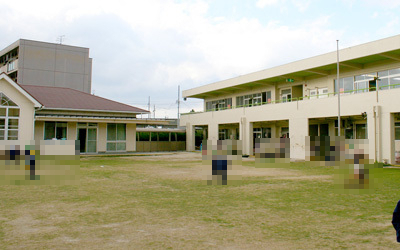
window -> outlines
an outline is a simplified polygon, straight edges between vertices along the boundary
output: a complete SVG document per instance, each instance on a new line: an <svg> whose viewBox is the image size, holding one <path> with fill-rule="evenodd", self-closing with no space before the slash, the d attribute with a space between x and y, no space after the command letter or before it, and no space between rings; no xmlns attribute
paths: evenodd
<svg viewBox="0 0 400 250"><path fill-rule="evenodd" d="M282 102L291 102L292 90L290 89L283 89L285 90L281 90Z"/></svg>
<svg viewBox="0 0 400 250"><path fill-rule="evenodd" d="M7 67L7 71L9 72L15 69L15 61L12 61L8 63Z"/></svg>
<svg viewBox="0 0 400 250"><path fill-rule="evenodd" d="M232 108L232 98L225 98L227 99L223 99L212 101L206 102L206 111L216 111L221 110L228 109Z"/></svg>
<svg viewBox="0 0 400 250"><path fill-rule="evenodd" d="M45 122L44 135L44 140L51 140L55 138L55 139L60 140L66 140L67 138L67 122L55 122L47 121Z"/></svg>
<svg viewBox="0 0 400 250"><path fill-rule="evenodd" d="M18 140L19 128L19 113L20 115L19 107L10 99L4 94L0 92L0 140Z"/></svg>
<svg viewBox="0 0 400 250"><path fill-rule="evenodd" d="M395 140L400 140L400 122L396 122L395 125Z"/></svg>
<svg viewBox="0 0 400 250"><path fill-rule="evenodd" d="M107 124L107 151L112 152L117 152L126 151L126 124L114 124L111 123Z"/></svg>
<svg viewBox="0 0 400 250"><path fill-rule="evenodd" d="M327 98L328 96L328 88L318 88L310 90L310 99L323 98Z"/></svg>
<svg viewBox="0 0 400 250"><path fill-rule="evenodd" d="M366 124L356 124L356 139L367 139Z"/></svg>
<svg viewBox="0 0 400 250"><path fill-rule="evenodd" d="M318 98L327 98L328 96L328 88L319 88L318 91Z"/></svg>
<svg viewBox="0 0 400 250"><path fill-rule="evenodd" d="M267 92L262 92L262 102L263 104L266 103L268 104L271 103L272 99L271 101L271 91L265 91Z"/></svg>

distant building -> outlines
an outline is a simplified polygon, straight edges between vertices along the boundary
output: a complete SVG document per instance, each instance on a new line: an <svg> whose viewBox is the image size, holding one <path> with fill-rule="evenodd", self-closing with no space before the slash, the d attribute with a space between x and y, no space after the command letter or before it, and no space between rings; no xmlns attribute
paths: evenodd
<svg viewBox="0 0 400 250"><path fill-rule="evenodd" d="M19 40L0 51L0 73L4 72L14 81L22 85L31 85L55 87L63 87L77 90L91 94L92 70L92 58L89 58L89 49L80 47L20 39Z"/></svg>
<svg viewBox="0 0 400 250"><path fill-rule="evenodd" d="M116 153L162 151L176 151L185 149L185 130L176 128L177 124L176 120L156 119L138 119L137 115L148 114L149 111L100 97L91 94L92 60L89 56L89 49L78 47L20 39L0 52L0 141L15 140L27 141L32 140L80 140L80 153Z"/></svg>
<svg viewBox="0 0 400 250"><path fill-rule="evenodd" d="M255 138L269 138L290 137L290 158L305 159L306 145L305 136L336 136L340 127L340 134L347 139L368 139L370 156L374 160L393 164L400 159L400 35L339 50L340 85L338 90L336 82L337 74L337 56L336 51L264 70L183 91L182 98L198 98L204 100L204 112L182 114L180 124L187 127L187 151L195 150L195 130L202 127L210 140L241 139L244 154L253 154ZM338 124L338 93L340 92L341 120Z"/></svg>

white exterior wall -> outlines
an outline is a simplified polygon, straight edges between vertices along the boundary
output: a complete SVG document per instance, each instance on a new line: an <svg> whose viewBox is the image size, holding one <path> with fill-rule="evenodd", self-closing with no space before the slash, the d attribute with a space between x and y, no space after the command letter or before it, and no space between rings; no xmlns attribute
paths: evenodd
<svg viewBox="0 0 400 250"><path fill-rule="evenodd" d="M337 117L338 111L338 102L337 95L329 98L298 101L288 103L270 104L260 106L239 108L220 111L215 111L202 113L186 114L181 116L181 125L190 123L191 126L200 125L208 125L209 131L209 139L218 139L218 124L233 123L238 123L240 126L240 138L243 142L243 154L252 154L252 122L269 121L289 120L289 130L291 141L291 157L295 159L305 159L305 141L304 137L308 135L308 119L313 118ZM378 161L385 159L394 164L394 126L393 113L400 112L400 87L399 89L383 90L379 91L379 102L376 97L377 93L373 92L345 95L341 95L341 116L352 116L367 112L368 118L368 137L370 140L369 152L372 159L374 159L377 152ZM187 137L190 138L192 131L187 131ZM377 117L375 122L374 113L378 109ZM379 150L374 149L376 144ZM374 123L377 127L375 132ZM187 141L188 144L192 142Z"/></svg>

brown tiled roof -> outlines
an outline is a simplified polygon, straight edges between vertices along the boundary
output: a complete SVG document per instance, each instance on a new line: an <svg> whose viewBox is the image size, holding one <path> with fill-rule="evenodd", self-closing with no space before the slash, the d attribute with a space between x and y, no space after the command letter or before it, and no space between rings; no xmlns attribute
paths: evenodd
<svg viewBox="0 0 400 250"><path fill-rule="evenodd" d="M59 87L34 86L32 85L19 85L25 90L46 108L57 109L69 109L84 110L103 111L118 112L141 113L147 113L149 111L135 107L107 99L76 90L67 88Z"/></svg>

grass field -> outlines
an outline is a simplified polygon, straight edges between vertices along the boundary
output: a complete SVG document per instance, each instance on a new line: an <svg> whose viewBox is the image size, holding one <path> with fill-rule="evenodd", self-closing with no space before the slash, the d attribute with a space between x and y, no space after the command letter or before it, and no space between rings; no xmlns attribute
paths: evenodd
<svg viewBox="0 0 400 250"><path fill-rule="evenodd" d="M205 185L203 179L201 155L197 153L178 153L165 155L113 157L81 157L81 184L73 186L0 186L0 248L12 249L97 248L121 248L152 249L156 248L201 249L217 248L230 249L300 249L319 248L392 249L400 246L395 241L395 232L391 224L391 215L400 196L400 169L386 167L381 175L382 185L370 194L339 194L334 192L333 167L307 167L302 163L293 163L286 169L264 168L255 168L254 157L243 161L243 179L239 185L217 186Z"/></svg>

